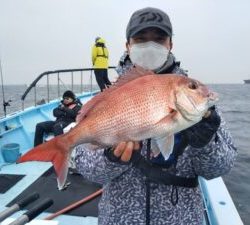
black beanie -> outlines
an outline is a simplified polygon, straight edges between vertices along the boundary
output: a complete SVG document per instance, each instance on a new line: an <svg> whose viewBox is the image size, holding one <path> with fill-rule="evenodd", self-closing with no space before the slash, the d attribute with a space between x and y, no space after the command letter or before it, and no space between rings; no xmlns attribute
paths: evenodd
<svg viewBox="0 0 250 225"><path fill-rule="evenodd" d="M68 97L73 99L74 100L75 100L75 96L73 92L69 90L68 90L64 92L63 97L63 98Z"/></svg>

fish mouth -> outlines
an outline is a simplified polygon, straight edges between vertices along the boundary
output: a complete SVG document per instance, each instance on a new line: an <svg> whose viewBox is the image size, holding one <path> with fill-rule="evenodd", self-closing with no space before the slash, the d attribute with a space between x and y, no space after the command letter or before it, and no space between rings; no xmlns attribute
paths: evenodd
<svg viewBox="0 0 250 225"><path fill-rule="evenodd" d="M184 100L186 99L186 102L189 102L190 106L189 110L188 110L182 106L178 100L177 99L176 105L179 110L180 113L188 122L197 120L197 118L201 118L208 109L209 108L214 105L215 105L216 101L218 101L218 94L214 92L207 92L206 96L203 96L204 100L197 105L197 104L193 97L187 94L183 91L179 92L178 96Z"/></svg>
<svg viewBox="0 0 250 225"><path fill-rule="evenodd" d="M214 92L210 92L209 95L209 100L214 101L218 101L219 100L219 96L218 93Z"/></svg>
<svg viewBox="0 0 250 225"><path fill-rule="evenodd" d="M207 96L207 103L208 107L211 107L212 106L219 100L218 93L214 92L209 92L209 94ZM191 97L187 95L186 98L187 96L187 98L190 102L194 108L198 113L202 113L203 111L204 110L200 109L204 107L199 108L201 107L197 107L197 104L196 106L195 102L192 97Z"/></svg>
<svg viewBox="0 0 250 225"><path fill-rule="evenodd" d="M219 97L218 93L214 92L210 92L208 96L208 103L209 107L213 106L217 101L218 103Z"/></svg>

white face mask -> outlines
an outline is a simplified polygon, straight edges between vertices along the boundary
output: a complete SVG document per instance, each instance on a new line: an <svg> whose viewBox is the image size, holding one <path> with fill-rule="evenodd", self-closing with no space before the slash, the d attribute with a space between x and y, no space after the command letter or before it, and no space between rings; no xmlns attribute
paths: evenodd
<svg viewBox="0 0 250 225"><path fill-rule="evenodd" d="M130 49L130 58L133 64L139 65L145 69L154 70L156 70L162 67L167 60L168 59L169 51L166 47L162 45L152 41L137 44L133 44Z"/></svg>

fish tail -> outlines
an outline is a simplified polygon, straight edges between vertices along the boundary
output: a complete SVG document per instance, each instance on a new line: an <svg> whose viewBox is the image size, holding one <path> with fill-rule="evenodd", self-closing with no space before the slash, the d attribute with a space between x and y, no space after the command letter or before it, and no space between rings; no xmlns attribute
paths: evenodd
<svg viewBox="0 0 250 225"><path fill-rule="evenodd" d="M57 174L57 178L58 186L59 190L63 189L64 185L66 181L68 170L68 163L71 152L70 147L70 145L65 137L65 135L61 135L54 138L49 141L35 147L26 153L22 156L21 156L17 162L20 163L30 161L39 161L52 162L56 173Z"/></svg>

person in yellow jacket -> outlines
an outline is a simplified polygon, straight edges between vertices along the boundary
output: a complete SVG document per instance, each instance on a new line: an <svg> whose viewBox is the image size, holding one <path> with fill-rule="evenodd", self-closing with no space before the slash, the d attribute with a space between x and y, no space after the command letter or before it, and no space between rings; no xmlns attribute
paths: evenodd
<svg viewBox="0 0 250 225"><path fill-rule="evenodd" d="M103 38L97 37L95 40L95 44L92 48L92 61L94 69L96 80L102 92L105 88L108 88L111 84L111 83L108 77L108 60L109 54L108 50L105 45L105 41Z"/></svg>

